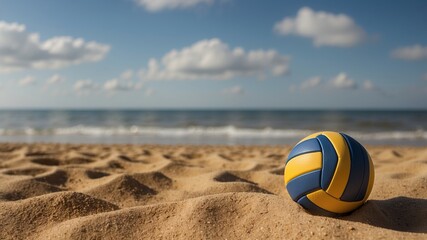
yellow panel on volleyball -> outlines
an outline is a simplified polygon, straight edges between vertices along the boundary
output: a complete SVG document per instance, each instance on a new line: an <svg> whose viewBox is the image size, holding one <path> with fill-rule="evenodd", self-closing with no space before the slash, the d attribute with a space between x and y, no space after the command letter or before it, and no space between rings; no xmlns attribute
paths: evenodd
<svg viewBox="0 0 427 240"><path fill-rule="evenodd" d="M368 153L369 161L369 168L370 172L368 186L367 190L364 197L363 201L366 201L370 194L372 190L375 177L375 173L373 163L371 158Z"/></svg>
<svg viewBox="0 0 427 240"><path fill-rule="evenodd" d="M297 156L293 158L286 164L285 171L284 175L285 185L291 180L299 176L312 171L321 169L322 163L322 156L321 152L314 152L312 153L308 153Z"/></svg>
<svg viewBox="0 0 427 240"><path fill-rule="evenodd" d="M346 213L355 209L364 203L364 200L359 201L355 202L350 202L342 201L333 197L324 191L322 190L318 190L314 192L307 195L307 198L316 205L321 208L330 212L337 213L339 214Z"/></svg>
<svg viewBox="0 0 427 240"><path fill-rule="evenodd" d="M335 149L338 159L337 165L332 179L330 184L326 191L329 194L338 199L342 196L348 181L350 173L350 169L351 165L350 160L350 152L346 142L342 135L336 132L322 132L322 135L326 136L331 142Z"/></svg>

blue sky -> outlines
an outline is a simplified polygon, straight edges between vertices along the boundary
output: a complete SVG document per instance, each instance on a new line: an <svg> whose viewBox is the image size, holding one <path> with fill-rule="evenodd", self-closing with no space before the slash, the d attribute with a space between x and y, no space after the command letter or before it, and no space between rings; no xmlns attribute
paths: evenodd
<svg viewBox="0 0 427 240"><path fill-rule="evenodd" d="M427 14L427 3L423 1L374 1L359 1L349 4L342 1L178 0L41 0L33 1L15 0L0 0L0 108L268 108L294 109L307 108L338 108L342 109L371 108L427 109Z"/></svg>

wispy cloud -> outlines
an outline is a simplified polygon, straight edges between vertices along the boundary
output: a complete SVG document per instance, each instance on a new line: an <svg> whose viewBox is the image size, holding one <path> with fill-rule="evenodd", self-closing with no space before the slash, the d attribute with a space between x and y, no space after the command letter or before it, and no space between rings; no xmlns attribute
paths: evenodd
<svg viewBox="0 0 427 240"><path fill-rule="evenodd" d="M287 17L285 18L274 26L274 30L279 34L284 35L294 35L312 39L314 45L318 47L323 46L346 47L351 47L360 43L365 39L367 35L363 29L355 23L355 22L351 17L344 14L337 14L321 11L315 11L308 7L303 7L297 13L296 17Z"/></svg>
<svg viewBox="0 0 427 240"><path fill-rule="evenodd" d="M134 74L133 70L130 69L125 71L120 75L120 79L127 80L129 80L133 78Z"/></svg>
<svg viewBox="0 0 427 240"><path fill-rule="evenodd" d="M223 89L222 92L222 94L229 95L243 95L245 92L242 86L237 85L235 86Z"/></svg>
<svg viewBox="0 0 427 240"><path fill-rule="evenodd" d="M387 92L383 89L374 84L373 82L369 80L365 80L362 85L362 89L366 91L370 91L375 92L387 97L391 96L391 94Z"/></svg>
<svg viewBox="0 0 427 240"><path fill-rule="evenodd" d="M333 87L341 89L355 89L358 87L355 81L349 78L347 74L343 72L340 73L329 81L329 82Z"/></svg>
<svg viewBox="0 0 427 240"><path fill-rule="evenodd" d="M86 62L95 62L103 59L110 49L109 45L93 42L87 42L81 38L74 38L67 36L60 36L41 41L38 33L33 33L27 32L25 25L0 21L0 72L4 72L25 69L53 69Z"/></svg>
<svg viewBox="0 0 427 240"><path fill-rule="evenodd" d="M103 86L105 90L110 91L128 91L137 90L142 88L142 84L140 83L135 83L127 81L125 81L117 79L112 79L110 80L105 82Z"/></svg>
<svg viewBox="0 0 427 240"><path fill-rule="evenodd" d="M19 80L18 79L18 84L21 86L25 86L34 85L36 83L36 79L32 76L27 76L23 78Z"/></svg>
<svg viewBox="0 0 427 240"><path fill-rule="evenodd" d="M158 12L163 10L180 9L185 9L193 7L198 5L205 4L210 4L214 3L214 0L134 0L138 5L144 7L147 11L154 12Z"/></svg>
<svg viewBox="0 0 427 240"><path fill-rule="evenodd" d="M109 95L113 94L117 92L125 92L138 90L142 89L143 85L142 81L137 82L132 80L134 74L132 70L128 70L121 73L118 77L108 80L104 82L97 82L90 79L85 79L76 81L73 86L74 91L80 94L86 94L95 91L102 93L103 92L108 93Z"/></svg>
<svg viewBox="0 0 427 240"><path fill-rule="evenodd" d="M179 50L173 50L163 56L162 60L151 59L147 67L139 71L140 79L144 81L149 80L201 80L205 79L216 80L225 80L240 77L252 77L263 78L267 75L276 76L282 76L289 72L289 57L280 54L274 50L253 50L247 51L240 47L232 49L225 43L218 39L214 38L197 42L190 46Z"/></svg>
<svg viewBox="0 0 427 240"><path fill-rule="evenodd" d="M321 85L322 81L320 76L315 76L305 80L299 84L294 84L290 85L289 90L290 92L303 91L319 87Z"/></svg>
<svg viewBox="0 0 427 240"><path fill-rule="evenodd" d="M396 49L391 52L391 56L394 58L404 60L416 61L417 60L423 60L427 59L427 46L423 46L418 44L415 45L402 47Z"/></svg>
<svg viewBox="0 0 427 240"><path fill-rule="evenodd" d="M300 88L302 90L304 90L316 87L320 85L321 81L321 77L317 76L306 80L307 81L302 82Z"/></svg>
<svg viewBox="0 0 427 240"><path fill-rule="evenodd" d="M368 90L375 90L376 88L376 87L373 83L372 81L368 80L364 81L364 82L362 86L363 86L363 89Z"/></svg>
<svg viewBox="0 0 427 240"><path fill-rule="evenodd" d="M389 95L385 91L376 85L370 80L366 80L361 84L355 81L348 76L345 72L341 72L326 82L323 82L321 77L319 76L312 77L304 81L299 84L294 84L290 85L289 90L291 92L303 91L311 89L334 89L353 90L357 90L377 92L383 95Z"/></svg>
<svg viewBox="0 0 427 240"><path fill-rule="evenodd" d="M53 75L47 79L46 84L49 85L53 85L61 83L65 81L65 78L62 76L58 74L55 74Z"/></svg>
<svg viewBox="0 0 427 240"><path fill-rule="evenodd" d="M134 74L132 70L127 70L122 73L121 73L119 77L106 81L103 86L104 90L111 92L124 91L129 91L138 90L142 88L143 84L142 82L136 82L132 81L133 76Z"/></svg>
<svg viewBox="0 0 427 240"><path fill-rule="evenodd" d="M98 90L100 88L99 84L98 84L93 81L89 79L85 79L87 80L80 80L76 81L73 87L76 92L81 93L88 93L94 90Z"/></svg>

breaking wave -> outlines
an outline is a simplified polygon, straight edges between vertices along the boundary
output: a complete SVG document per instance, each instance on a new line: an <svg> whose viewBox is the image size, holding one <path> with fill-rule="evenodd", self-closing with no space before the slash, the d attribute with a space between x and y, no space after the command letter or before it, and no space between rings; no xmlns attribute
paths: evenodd
<svg viewBox="0 0 427 240"><path fill-rule="evenodd" d="M18 129L0 129L0 136L60 136L73 135L96 136L124 136L128 135L164 137L212 137L235 138L250 138L254 139L258 138L285 139L296 139L301 138L311 133L316 132L316 130L294 129L284 129L264 128L260 129L252 128L240 128L233 126L209 127L195 127L173 128L151 127L131 126L127 127L123 126L113 127L101 127L93 126L78 125L69 127L45 129L26 128ZM351 131L346 132L357 139L374 140L416 140L418 139L427 140L427 132L421 129L414 131L393 131L371 132Z"/></svg>

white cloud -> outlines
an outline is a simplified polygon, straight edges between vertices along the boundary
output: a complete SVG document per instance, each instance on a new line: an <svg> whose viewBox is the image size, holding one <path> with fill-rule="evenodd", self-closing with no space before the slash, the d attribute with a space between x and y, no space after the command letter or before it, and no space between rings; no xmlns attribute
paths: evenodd
<svg viewBox="0 0 427 240"><path fill-rule="evenodd" d="M322 11L317 12L307 7L303 7L298 11L297 16L293 18L289 17L285 18L274 26L274 30L281 35L294 35L313 39L313 44L318 47L323 46L350 47L362 42L366 38L366 34L364 30L356 24L352 18L344 14L335 14Z"/></svg>
<svg viewBox="0 0 427 240"><path fill-rule="evenodd" d="M363 86L362 84L364 90L368 90L368 91L377 89L377 88L373 83L373 82L369 80L365 80L363 84Z"/></svg>
<svg viewBox="0 0 427 240"><path fill-rule="evenodd" d="M127 80L131 80L129 79L133 78L134 74L133 70L128 70L124 71L120 76L120 79Z"/></svg>
<svg viewBox="0 0 427 240"><path fill-rule="evenodd" d="M143 7L147 10L151 12L156 12L164 10L177 9L184 9L188 8L193 7L200 4L211 4L215 1L213 0L134 0L137 4Z"/></svg>
<svg viewBox="0 0 427 240"><path fill-rule="evenodd" d="M143 85L142 82L138 82L134 83L131 79L133 78L134 74L133 70L129 69L121 73L119 77L118 78L114 78L105 82L103 85L103 89L110 92L123 91L128 91L137 90L141 89Z"/></svg>
<svg viewBox="0 0 427 240"><path fill-rule="evenodd" d="M78 80L74 85L74 90L78 92L90 92L90 91L99 89L99 85L91 80L87 79L89 80Z"/></svg>
<svg viewBox="0 0 427 240"><path fill-rule="evenodd" d="M225 80L240 77L251 77L264 78L268 75L275 76L282 76L289 72L289 57L280 54L274 50L254 50L246 51L240 47L232 49L225 43L218 39L214 38L197 42L190 46L179 50L173 50L163 56L161 60L151 59L145 69L140 70L139 75L142 80L200 80L204 79L219 80Z"/></svg>
<svg viewBox="0 0 427 240"><path fill-rule="evenodd" d="M235 86L223 89L222 92L223 94L230 95L243 95L245 91L244 90L242 87L237 85L238 86Z"/></svg>
<svg viewBox="0 0 427 240"><path fill-rule="evenodd" d="M316 77L312 77L304 81L300 84L298 85L294 84L290 85L289 90L291 92L295 92L299 90L303 91L308 89L313 88L319 87L322 81L320 76L314 76Z"/></svg>
<svg viewBox="0 0 427 240"><path fill-rule="evenodd" d="M122 79L120 78L115 78L110 80L106 81L102 84L93 81L89 79L76 81L73 87L76 92L79 93L89 93L93 91L102 91L102 90L109 93L113 93L121 91L125 92L127 91L131 91L138 90L142 88L143 84L140 82L135 83L131 81Z"/></svg>
<svg viewBox="0 0 427 240"><path fill-rule="evenodd" d="M415 45L402 47L394 50L390 53L393 58L405 60L420 60L427 59L427 46L423 46L418 44Z"/></svg>
<svg viewBox="0 0 427 240"><path fill-rule="evenodd" d="M357 87L357 86L356 82L349 78L346 73L342 72L343 73L339 73L338 75L331 79L330 84L334 87L342 89L356 89Z"/></svg>
<svg viewBox="0 0 427 240"><path fill-rule="evenodd" d="M65 81L65 78L62 76L58 74L55 74L53 75L49 78L47 79L46 84L51 85L61 83Z"/></svg>
<svg viewBox="0 0 427 240"><path fill-rule="evenodd" d="M116 79L112 79L110 80L105 82L103 86L105 90L110 91L128 91L137 90L141 88L143 84L139 83L135 83L137 84L127 81L120 80Z"/></svg>
<svg viewBox="0 0 427 240"><path fill-rule="evenodd" d="M27 76L23 78L18 81L18 84L21 86L27 86L35 84L36 82L35 78L31 76Z"/></svg>
<svg viewBox="0 0 427 240"><path fill-rule="evenodd" d="M321 78L317 76L315 77L313 77L301 83L300 89L303 90L310 89L308 88L313 88L319 86L321 82Z"/></svg>
<svg viewBox="0 0 427 240"><path fill-rule="evenodd" d="M291 92L295 92L299 90L303 91L311 88L322 89L333 87L333 88L342 89L358 90L371 91L379 93L382 95L387 96L388 94L382 89L376 85L370 80L366 80L361 84L359 84L355 81L349 78L346 73L342 72L330 79L330 81L324 83L329 85L324 85L322 81L320 76L310 78L303 82L299 85L290 85L289 90Z"/></svg>
<svg viewBox="0 0 427 240"><path fill-rule="evenodd" d="M60 36L51 38L44 41L40 40L39 34L27 32L25 25L0 21L0 72L4 72L25 69L53 69L86 62L95 62L103 59L110 49L110 46L91 41L87 42L80 38L74 38L67 36Z"/></svg>
<svg viewBox="0 0 427 240"><path fill-rule="evenodd" d="M387 97L390 96L392 96L383 89L374 84L373 82L369 80L365 80L363 83L362 88L363 90L368 91L372 91L380 94Z"/></svg>

